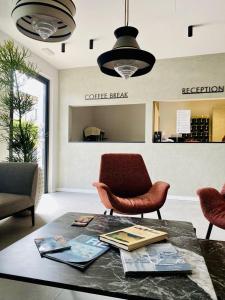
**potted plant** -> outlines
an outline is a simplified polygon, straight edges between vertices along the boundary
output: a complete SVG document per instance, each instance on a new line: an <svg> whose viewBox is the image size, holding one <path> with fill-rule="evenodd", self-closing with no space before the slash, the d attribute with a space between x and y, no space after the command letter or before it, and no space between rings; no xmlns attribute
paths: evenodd
<svg viewBox="0 0 225 300"><path fill-rule="evenodd" d="M3 45L0 45L0 86L1 90L0 97L0 120L1 134L0 132L1 139L7 143L8 151L8 161L32 162L37 160L34 155L37 144L38 136L38 131L35 125L32 121L25 121L24 116L32 110L35 103L34 97L23 92L22 93L21 87L25 82L26 78L33 77L37 75L36 67L32 63L28 61L30 55L29 51L22 47L22 48L15 45L13 41L9 40L10 41L5 41Z"/></svg>

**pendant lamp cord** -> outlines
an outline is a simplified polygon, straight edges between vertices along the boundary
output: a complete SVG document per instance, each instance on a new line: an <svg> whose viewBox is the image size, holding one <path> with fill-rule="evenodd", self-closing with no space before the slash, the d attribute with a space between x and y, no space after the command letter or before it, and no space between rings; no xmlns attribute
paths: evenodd
<svg viewBox="0 0 225 300"><path fill-rule="evenodd" d="M125 0L125 26L128 26L129 20L129 0Z"/></svg>

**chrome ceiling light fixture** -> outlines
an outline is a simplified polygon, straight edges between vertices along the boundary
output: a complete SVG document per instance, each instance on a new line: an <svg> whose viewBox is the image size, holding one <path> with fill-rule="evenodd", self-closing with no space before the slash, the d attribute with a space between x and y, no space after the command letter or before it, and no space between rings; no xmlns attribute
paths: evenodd
<svg viewBox="0 0 225 300"><path fill-rule="evenodd" d="M128 26L129 16L129 0L125 0L125 26L117 28L114 33L117 39L117 40L112 50L104 53L99 56L97 60L100 70L104 73L108 75L117 77L121 76L123 78L127 79L131 77L140 76L150 72L155 62L155 57L150 53L146 51L141 50L136 40L138 34L138 30L134 27Z"/></svg>
<svg viewBox="0 0 225 300"><path fill-rule="evenodd" d="M76 26L75 22L73 18L76 12L76 8L72 0L41 0L37 1L21 0L17 0L14 8L12 11L12 17L16 25L18 30L25 35L33 39L46 42L60 42L65 40L69 38L74 30Z"/></svg>

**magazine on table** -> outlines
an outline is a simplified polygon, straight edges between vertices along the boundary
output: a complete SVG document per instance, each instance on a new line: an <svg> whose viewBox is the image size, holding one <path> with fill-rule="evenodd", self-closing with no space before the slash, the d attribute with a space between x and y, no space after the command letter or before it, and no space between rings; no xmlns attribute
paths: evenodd
<svg viewBox="0 0 225 300"><path fill-rule="evenodd" d="M42 256L47 253L50 253L58 251L62 251L68 249L72 248L71 247L68 243L68 242L64 237L60 235L55 235L57 236L46 237L33 239L39 251L41 256Z"/></svg>
<svg viewBox="0 0 225 300"><path fill-rule="evenodd" d="M123 249L130 251L144 246L153 243L166 239L167 239L168 235L166 232L161 231L148 227L139 225L135 225L119 230L100 235L100 240L102 241Z"/></svg>
<svg viewBox="0 0 225 300"><path fill-rule="evenodd" d="M191 265L187 263L177 249L170 243L155 243L130 252L125 251L121 249L120 250L121 259L124 270L125 275L134 274L150 273L157 275L162 275L179 273L190 274L192 270Z"/></svg>
<svg viewBox="0 0 225 300"><path fill-rule="evenodd" d="M96 237L91 236L82 234L75 238L69 241L68 243L71 247L70 249L58 252L45 254L43 256L50 259L64 263L76 267L80 269L84 269L89 265L101 255L111 248L107 244L102 242Z"/></svg>

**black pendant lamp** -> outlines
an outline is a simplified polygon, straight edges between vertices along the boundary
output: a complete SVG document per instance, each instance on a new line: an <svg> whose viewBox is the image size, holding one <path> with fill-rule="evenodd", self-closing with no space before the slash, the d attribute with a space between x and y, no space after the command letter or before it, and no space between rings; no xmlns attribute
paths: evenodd
<svg viewBox="0 0 225 300"><path fill-rule="evenodd" d="M76 8L72 0L37 0L33 1L25 0L17 0L12 11L12 17L16 25L18 30L23 34L30 38L41 41L46 42L60 42L65 40L69 38L72 34L76 26L75 22L73 18L76 12Z"/></svg>
<svg viewBox="0 0 225 300"><path fill-rule="evenodd" d="M98 57L97 61L101 71L106 74L112 76L117 77L121 77L127 79L131 77L140 76L150 72L155 62L155 57L150 53L146 51L141 50L136 40L138 34L138 30L134 27L128 26L129 12L129 0L125 0L125 26L117 28L114 33L117 39L113 49L102 54Z"/></svg>

